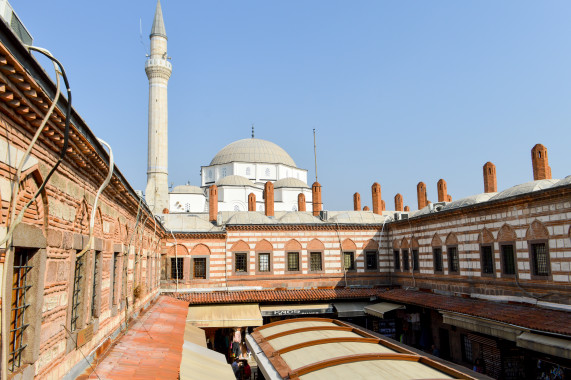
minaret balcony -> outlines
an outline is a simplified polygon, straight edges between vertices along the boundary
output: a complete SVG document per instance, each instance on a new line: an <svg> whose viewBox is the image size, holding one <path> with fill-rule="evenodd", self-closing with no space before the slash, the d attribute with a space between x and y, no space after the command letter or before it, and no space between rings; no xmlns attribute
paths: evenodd
<svg viewBox="0 0 571 380"><path fill-rule="evenodd" d="M172 72L172 65L168 60L160 58L150 58L146 60L145 65L145 69L149 68L147 67L158 66L163 67L168 69Z"/></svg>

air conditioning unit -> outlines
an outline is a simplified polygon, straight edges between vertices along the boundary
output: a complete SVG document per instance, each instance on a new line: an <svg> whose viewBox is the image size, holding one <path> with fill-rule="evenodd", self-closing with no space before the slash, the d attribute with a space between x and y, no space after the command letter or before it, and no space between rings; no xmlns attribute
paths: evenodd
<svg viewBox="0 0 571 380"><path fill-rule="evenodd" d="M446 204L446 202L437 202L433 203L433 210L436 212L441 211L442 209Z"/></svg>
<svg viewBox="0 0 571 380"><path fill-rule="evenodd" d="M32 45L33 39L31 35L27 29L13 10L12 6L10 4L7 0L0 0L0 16L20 40L23 44Z"/></svg>
<svg viewBox="0 0 571 380"><path fill-rule="evenodd" d="M394 214L394 220L396 221L401 220L405 220L409 218L409 213L405 212L397 212L395 213Z"/></svg>

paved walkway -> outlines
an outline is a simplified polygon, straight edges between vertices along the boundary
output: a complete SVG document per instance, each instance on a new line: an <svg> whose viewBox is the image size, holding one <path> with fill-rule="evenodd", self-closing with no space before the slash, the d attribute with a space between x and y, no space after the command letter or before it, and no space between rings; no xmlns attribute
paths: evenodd
<svg viewBox="0 0 571 380"><path fill-rule="evenodd" d="M161 296L154 305L131 326L129 330L99 363L95 368L96 375L90 367L79 379L104 379L178 379L182 355L183 338L189 303L165 296Z"/></svg>

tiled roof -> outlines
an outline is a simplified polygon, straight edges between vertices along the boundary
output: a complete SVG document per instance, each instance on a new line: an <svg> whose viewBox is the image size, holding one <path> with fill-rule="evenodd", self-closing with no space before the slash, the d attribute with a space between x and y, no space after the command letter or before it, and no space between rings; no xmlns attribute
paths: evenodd
<svg viewBox="0 0 571 380"><path fill-rule="evenodd" d="M456 297L416 291L409 291L402 289L395 289L381 293L380 298L393 301L446 311L459 313L515 325L535 330L567 335L571 336L571 312L552 310L527 305L504 303L475 299Z"/></svg>
<svg viewBox="0 0 571 380"><path fill-rule="evenodd" d="M186 317L188 310L187 304L169 297L161 296L151 308L138 318L139 319L128 331L95 366L95 372L90 368L82 375L77 378L81 379L93 378L112 379L178 379L182 355Z"/></svg>
<svg viewBox="0 0 571 380"><path fill-rule="evenodd" d="M347 289L303 289L281 290L241 291L199 292L201 293L162 293L186 301L190 304L236 303L247 302L276 302L299 301L321 301L343 299L368 298L380 295L385 290L381 289Z"/></svg>

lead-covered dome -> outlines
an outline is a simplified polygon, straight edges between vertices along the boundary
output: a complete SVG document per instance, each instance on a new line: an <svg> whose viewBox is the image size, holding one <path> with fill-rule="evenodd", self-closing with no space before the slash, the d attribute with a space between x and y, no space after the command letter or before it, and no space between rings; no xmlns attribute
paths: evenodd
<svg viewBox="0 0 571 380"><path fill-rule="evenodd" d="M281 164L293 167L296 167L295 162L286 151L276 144L265 140L253 138L249 138L236 141L231 143L220 150L211 161L210 165L216 165L234 162L264 163Z"/></svg>

